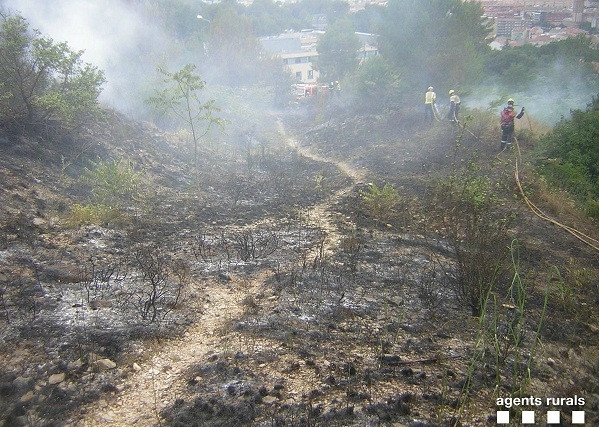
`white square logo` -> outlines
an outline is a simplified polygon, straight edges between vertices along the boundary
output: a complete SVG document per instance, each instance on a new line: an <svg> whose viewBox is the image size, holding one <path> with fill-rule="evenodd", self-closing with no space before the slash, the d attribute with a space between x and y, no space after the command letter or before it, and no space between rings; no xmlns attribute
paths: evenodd
<svg viewBox="0 0 599 427"><path fill-rule="evenodd" d="M535 422L535 412L533 411L522 411L522 424L534 424Z"/></svg>
<svg viewBox="0 0 599 427"><path fill-rule="evenodd" d="M585 424L585 411L572 411L572 424Z"/></svg>
<svg viewBox="0 0 599 427"><path fill-rule="evenodd" d="M547 411L547 424L560 424L560 411Z"/></svg>
<svg viewBox="0 0 599 427"><path fill-rule="evenodd" d="M497 411L496 414L497 424L509 424L509 411Z"/></svg>

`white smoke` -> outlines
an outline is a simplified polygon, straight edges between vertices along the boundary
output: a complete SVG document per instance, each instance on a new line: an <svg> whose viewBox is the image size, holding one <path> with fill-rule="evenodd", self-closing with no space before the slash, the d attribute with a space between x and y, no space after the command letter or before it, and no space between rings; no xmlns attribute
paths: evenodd
<svg viewBox="0 0 599 427"><path fill-rule="evenodd" d="M84 50L83 60L96 66L104 71L107 80L100 98L101 103L134 114L141 103L145 89L156 72L156 67L167 52L172 53L168 37L161 30L158 24L143 16L134 3L120 0L5 0L3 4L9 11L22 15L29 23L31 28L39 30L43 36L52 38L57 42L66 41L73 50Z"/></svg>
<svg viewBox="0 0 599 427"><path fill-rule="evenodd" d="M501 86L494 82L485 82L463 99L464 104L471 108L492 109L498 112L505 106L509 98L514 98L517 107L525 107L530 116L547 125L554 125L563 118L569 119L571 110L585 110L588 104L592 101L592 97L597 94L596 80L584 72L581 64L567 64L562 60L557 60L552 63L546 64L540 74L535 76L527 85L527 89L518 91L508 86Z"/></svg>

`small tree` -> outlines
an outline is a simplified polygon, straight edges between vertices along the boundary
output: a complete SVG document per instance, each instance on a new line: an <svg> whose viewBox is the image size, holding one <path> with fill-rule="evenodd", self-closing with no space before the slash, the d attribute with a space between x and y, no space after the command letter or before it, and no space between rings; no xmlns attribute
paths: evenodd
<svg viewBox="0 0 599 427"><path fill-rule="evenodd" d="M101 90L101 86L105 81L103 73L95 67L81 61L83 51L72 51L66 43L55 43L52 39L42 37L37 30L30 31L26 20L21 16L3 17L0 27L0 87L2 91L0 98L0 124L10 128L24 128L28 126L47 125L53 121L57 121L63 130L72 131L79 127L87 117L100 111L97 100Z"/></svg>
<svg viewBox="0 0 599 427"><path fill-rule="evenodd" d="M353 73L358 64L358 50L360 47L360 40L354 31L353 26L349 20L339 20L328 28L326 33L321 36L317 45L317 49L319 56L316 64L322 75L325 79L332 80L340 80L347 75Z"/></svg>
<svg viewBox="0 0 599 427"><path fill-rule="evenodd" d="M399 72L393 67L383 58L379 56L375 56L362 62L356 71L354 78L356 91L359 96L358 102L366 108L374 110L379 108L388 106L390 103L399 99L402 85Z"/></svg>
<svg viewBox="0 0 599 427"><path fill-rule="evenodd" d="M97 162L92 162L92 168L86 168L82 181L89 183L92 187L92 192L95 202L104 205L114 207L120 207L130 202L138 192L142 179L142 173L135 171L131 162L122 159L108 162L100 160Z"/></svg>
<svg viewBox="0 0 599 427"><path fill-rule="evenodd" d="M368 215L379 221L387 221L397 215L396 209L401 204L401 198L396 189L391 184L387 183L380 189L375 183L370 183L368 191L361 191L360 194L362 203Z"/></svg>
<svg viewBox="0 0 599 427"><path fill-rule="evenodd" d="M157 69L164 77L165 88L156 91L154 96L149 97L147 102L162 113L171 115L188 127L191 132L194 145L194 164L197 168L198 145L201 138L207 134L214 124L224 128L224 120L214 116L213 113L220 111L213 99L203 102L200 96L205 87L205 83L197 73L195 65L187 64L180 70L174 73L161 68ZM206 124L202 131L201 124Z"/></svg>

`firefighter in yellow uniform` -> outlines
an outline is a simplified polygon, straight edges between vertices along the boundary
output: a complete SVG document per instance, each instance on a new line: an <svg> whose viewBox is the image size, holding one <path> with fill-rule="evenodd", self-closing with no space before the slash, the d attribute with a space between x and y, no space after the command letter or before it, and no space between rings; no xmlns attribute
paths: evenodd
<svg viewBox="0 0 599 427"><path fill-rule="evenodd" d="M428 90L425 95L425 122L433 122L434 116L435 115L434 111L436 99L436 95L434 91L432 86L427 88Z"/></svg>

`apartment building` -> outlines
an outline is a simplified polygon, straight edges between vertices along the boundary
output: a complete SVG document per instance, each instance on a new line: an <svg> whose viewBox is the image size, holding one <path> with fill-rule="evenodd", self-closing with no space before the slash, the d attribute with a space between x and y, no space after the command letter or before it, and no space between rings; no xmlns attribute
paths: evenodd
<svg viewBox="0 0 599 427"><path fill-rule="evenodd" d="M259 39L265 51L282 59L283 64L295 78L296 82L309 84L317 82L319 77L319 71L314 69L313 65L318 56L316 48L318 42L318 38L325 32L311 29L298 32L289 32L276 36L264 37ZM377 36L373 34L356 32L360 43L360 47L356 53L357 57L361 60L378 55L377 40Z"/></svg>
<svg viewBox="0 0 599 427"><path fill-rule="evenodd" d="M318 56L316 48L319 36L324 33L321 31L305 30L298 32L288 32L280 35L260 38L263 48L269 53L280 57L284 65L294 77L298 83L315 83L318 79L319 75L318 71L313 68L313 63Z"/></svg>

